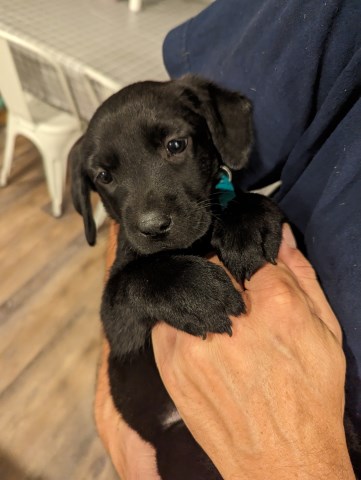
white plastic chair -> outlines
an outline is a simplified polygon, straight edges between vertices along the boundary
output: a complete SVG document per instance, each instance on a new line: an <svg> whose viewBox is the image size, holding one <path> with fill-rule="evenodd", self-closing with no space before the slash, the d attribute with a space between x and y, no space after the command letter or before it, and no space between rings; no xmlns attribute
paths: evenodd
<svg viewBox="0 0 361 480"><path fill-rule="evenodd" d="M82 126L64 73L58 64L41 50L18 39L0 33L0 92L8 109L6 139L3 164L0 176L0 186L6 186L10 174L13 157L16 136L20 134L30 139L38 149L42 157L48 188L52 202L52 213L56 217L61 216L63 194L66 176L67 156L70 147L82 133ZM31 87L36 86L36 91Z"/></svg>

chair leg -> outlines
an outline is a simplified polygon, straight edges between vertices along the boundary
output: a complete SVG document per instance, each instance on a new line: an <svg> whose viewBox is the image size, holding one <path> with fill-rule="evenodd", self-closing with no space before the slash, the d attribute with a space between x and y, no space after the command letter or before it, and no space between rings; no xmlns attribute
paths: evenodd
<svg viewBox="0 0 361 480"><path fill-rule="evenodd" d="M52 200L52 212L55 217L60 217L62 213L62 204L65 187L67 164L67 157L71 146L80 135L80 132L76 131L71 136L68 131L66 135L56 135L44 134L41 139L38 135L38 141L40 138L38 145L42 155L45 172L49 193Z"/></svg>
<svg viewBox="0 0 361 480"><path fill-rule="evenodd" d="M142 6L142 0L128 0L128 7L130 11L134 12L138 12L141 10Z"/></svg>
<svg viewBox="0 0 361 480"><path fill-rule="evenodd" d="M94 218L97 229L100 229L107 217L107 213L101 201L99 200L96 206L94 214Z"/></svg>
<svg viewBox="0 0 361 480"><path fill-rule="evenodd" d="M55 217L60 217L62 213L63 186L64 182L63 177L63 168L62 163L60 159L52 155L48 155L47 157L43 159L45 174L47 182L48 189L52 202L52 212Z"/></svg>
<svg viewBox="0 0 361 480"><path fill-rule="evenodd" d="M10 113L8 113L7 122L6 132L5 147L3 159L3 163L1 171L0 180L0 186L3 187L7 185L8 180L10 173L13 159L15 143L16 138L17 134L16 129L16 121Z"/></svg>

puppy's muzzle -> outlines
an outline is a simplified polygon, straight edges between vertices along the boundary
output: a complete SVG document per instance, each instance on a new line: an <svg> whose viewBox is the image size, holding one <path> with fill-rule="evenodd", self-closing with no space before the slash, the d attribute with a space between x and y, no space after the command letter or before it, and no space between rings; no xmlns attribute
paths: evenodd
<svg viewBox="0 0 361 480"><path fill-rule="evenodd" d="M146 236L151 237L165 236L171 230L173 222L171 216L165 214L160 212L154 211L150 211L140 215L138 221L138 228L141 233Z"/></svg>

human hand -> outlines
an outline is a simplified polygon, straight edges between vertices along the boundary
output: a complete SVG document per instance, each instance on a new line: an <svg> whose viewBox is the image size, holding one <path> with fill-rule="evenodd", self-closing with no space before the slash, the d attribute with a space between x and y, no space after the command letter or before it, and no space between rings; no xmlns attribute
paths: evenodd
<svg viewBox="0 0 361 480"><path fill-rule="evenodd" d="M233 336L221 335L209 335L205 341L176 330L163 323L153 329L153 344L158 368L167 389L192 434L213 461L225 479L278 479L354 479L346 444L343 423L345 368L345 359L341 346L341 329L320 287L310 264L292 244L290 229L286 226L284 232L287 241L282 242L277 265L267 264L248 281L243 296L247 306L247 313L233 320Z"/></svg>

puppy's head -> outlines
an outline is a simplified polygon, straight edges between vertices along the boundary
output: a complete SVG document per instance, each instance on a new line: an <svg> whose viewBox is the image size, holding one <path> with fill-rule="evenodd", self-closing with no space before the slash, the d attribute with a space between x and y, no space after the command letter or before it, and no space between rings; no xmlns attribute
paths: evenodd
<svg viewBox="0 0 361 480"><path fill-rule="evenodd" d="M134 250L142 254L154 253L161 250L187 248L206 233L211 224L211 192L217 180L219 165L224 164L233 169L240 169L246 164L252 141L251 110L250 102L240 94L226 91L209 82L193 76L188 76L181 79L167 82L142 82L124 88L102 104L94 115L84 136L75 144L70 153L70 160L72 168L72 194L75 207L84 219L86 238L92 246L96 241L96 230L90 203L90 190L98 192L109 215L122 225L122 229Z"/></svg>

